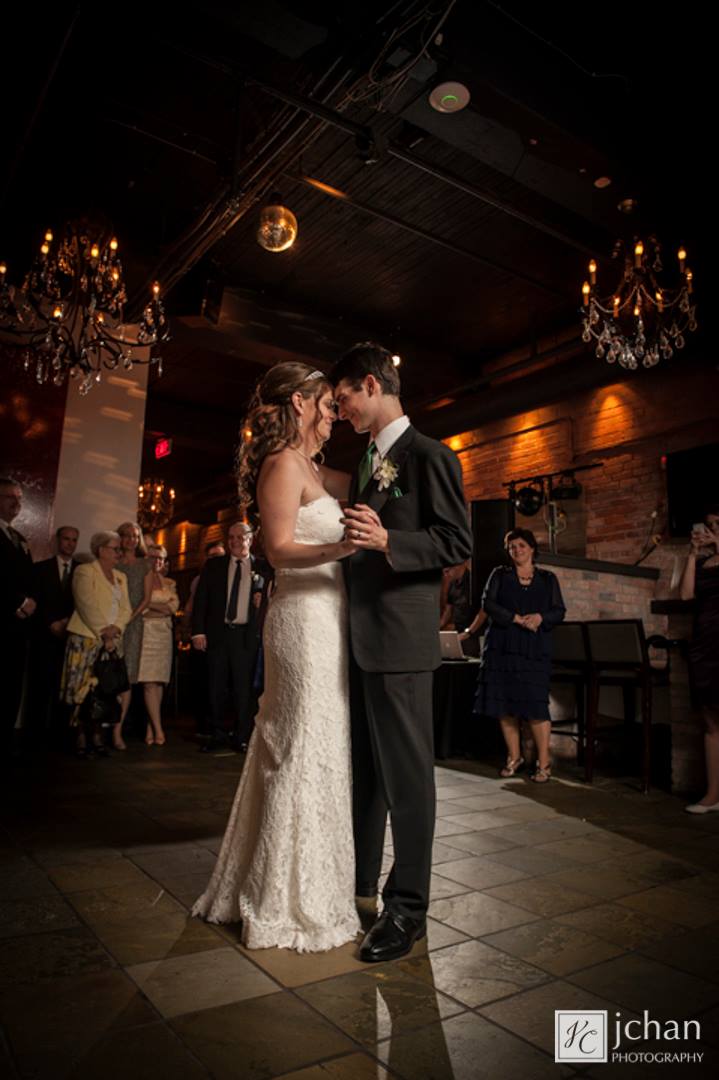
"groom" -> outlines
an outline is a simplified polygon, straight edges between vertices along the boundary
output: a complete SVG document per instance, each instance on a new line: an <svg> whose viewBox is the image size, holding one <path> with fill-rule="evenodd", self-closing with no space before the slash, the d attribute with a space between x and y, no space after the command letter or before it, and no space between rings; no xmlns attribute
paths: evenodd
<svg viewBox="0 0 719 1080"><path fill-rule="evenodd" d="M384 911L361 944L360 959L377 963L405 955L426 930L435 806L432 701L433 672L439 665L439 596L443 567L458 565L471 557L472 544L465 506L460 465L452 450L414 430L399 401L400 380L389 351L371 342L355 345L339 361L332 374L339 417L350 422L357 433L369 433L369 443L351 486L344 522L348 536L361 549L345 562L349 595L352 701L353 805L358 896L376 896L382 859L386 818L389 810L394 846L394 864L383 890Z"/></svg>

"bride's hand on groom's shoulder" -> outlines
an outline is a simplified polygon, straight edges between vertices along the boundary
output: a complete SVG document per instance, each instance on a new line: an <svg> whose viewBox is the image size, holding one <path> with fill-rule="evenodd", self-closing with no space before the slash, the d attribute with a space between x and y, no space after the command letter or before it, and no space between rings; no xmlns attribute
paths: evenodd
<svg viewBox="0 0 719 1080"><path fill-rule="evenodd" d="M345 536L354 543L358 549L375 550L385 553L389 551L387 530L383 527L378 515L372 508L365 504L356 504L355 506L345 508L344 516L341 520L345 527Z"/></svg>

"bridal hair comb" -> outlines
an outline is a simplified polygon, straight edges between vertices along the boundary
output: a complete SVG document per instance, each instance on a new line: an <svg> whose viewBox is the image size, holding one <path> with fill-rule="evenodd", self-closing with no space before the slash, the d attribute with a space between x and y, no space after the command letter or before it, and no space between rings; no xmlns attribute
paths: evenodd
<svg viewBox="0 0 719 1080"><path fill-rule="evenodd" d="M320 378L326 378L325 373L319 370L314 370L308 375L304 381L309 381L314 380Z"/></svg>

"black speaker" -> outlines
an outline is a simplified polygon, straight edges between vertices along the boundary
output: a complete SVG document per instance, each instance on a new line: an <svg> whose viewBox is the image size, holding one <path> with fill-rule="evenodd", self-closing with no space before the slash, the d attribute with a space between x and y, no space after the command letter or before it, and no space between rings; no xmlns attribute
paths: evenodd
<svg viewBox="0 0 719 1080"><path fill-rule="evenodd" d="M719 467L719 442L668 454L666 458L666 471L669 532L672 537L688 537L694 523L701 522L708 508L717 502L715 480Z"/></svg>
<svg viewBox="0 0 719 1080"><path fill-rule="evenodd" d="M474 613L478 612L481 605L482 595L488 576L495 567L506 562L506 555L503 545L504 535L515 526L515 508L511 499L497 499L475 500L471 501L471 524L473 536L473 548L471 586L472 608Z"/></svg>

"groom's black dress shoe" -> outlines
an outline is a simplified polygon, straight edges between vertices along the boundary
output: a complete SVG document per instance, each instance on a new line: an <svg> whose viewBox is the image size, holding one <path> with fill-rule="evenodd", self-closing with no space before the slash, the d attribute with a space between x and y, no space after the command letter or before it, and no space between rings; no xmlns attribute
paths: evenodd
<svg viewBox="0 0 719 1080"><path fill-rule="evenodd" d="M409 953L415 942L426 936L426 923L424 919L417 921L400 914L384 911L364 939L360 947L360 959L365 962L376 963L397 959Z"/></svg>

